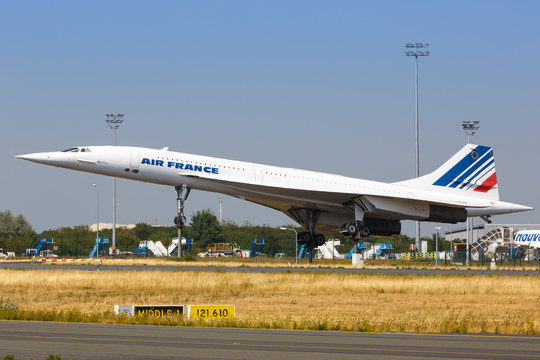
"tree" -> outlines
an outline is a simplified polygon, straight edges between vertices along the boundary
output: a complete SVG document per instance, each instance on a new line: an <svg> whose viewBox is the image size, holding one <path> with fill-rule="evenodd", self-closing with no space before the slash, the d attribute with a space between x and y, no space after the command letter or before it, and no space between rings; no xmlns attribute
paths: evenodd
<svg viewBox="0 0 540 360"><path fill-rule="evenodd" d="M189 234L193 239L197 247L203 248L210 243L215 242L219 242L223 240L222 229L216 217L208 208L207 210L197 211L192 217L189 230Z"/></svg>
<svg viewBox="0 0 540 360"><path fill-rule="evenodd" d="M138 239L143 240L148 240L151 232L151 226L145 223L138 223L133 230L133 232Z"/></svg>
<svg viewBox="0 0 540 360"><path fill-rule="evenodd" d="M12 215L11 211L8 210L4 212L0 212L0 236L4 238L23 235L33 232L32 226L30 224L24 217L22 214L17 215L16 217Z"/></svg>
<svg viewBox="0 0 540 360"><path fill-rule="evenodd" d="M5 251L23 252L26 247L30 246L34 240L35 234L29 222L20 214L14 217L9 210L4 212L0 212L0 247L3 247Z"/></svg>

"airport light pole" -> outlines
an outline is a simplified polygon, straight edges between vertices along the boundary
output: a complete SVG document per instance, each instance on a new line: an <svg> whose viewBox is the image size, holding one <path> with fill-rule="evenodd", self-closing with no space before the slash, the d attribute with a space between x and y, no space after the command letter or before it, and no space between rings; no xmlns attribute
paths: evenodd
<svg viewBox="0 0 540 360"><path fill-rule="evenodd" d="M453 240L452 235L453 237L452 231L451 229L443 227L439 227L440 230L445 230L446 232L450 232L450 236L451 234L450 240L451 244L450 249L452 252L452 259L453 257ZM445 241L446 239L446 234L445 236ZM437 228L438 227L434 228L437 229ZM446 260L446 257L445 258Z"/></svg>
<svg viewBox="0 0 540 360"><path fill-rule="evenodd" d="M468 145L472 143L472 137L480 127L479 125L480 121L463 121L461 125L467 136ZM466 254L466 266L469 267L470 249L471 238L474 234L473 217L467 219L467 231Z"/></svg>
<svg viewBox="0 0 540 360"><path fill-rule="evenodd" d="M97 210L97 221L96 226L97 226L96 245L96 255L98 260L99 258L99 189L96 184L93 184L92 187L96 189Z"/></svg>
<svg viewBox="0 0 540 360"><path fill-rule="evenodd" d="M113 254L116 254L117 249L116 248L116 210L117 206L116 195L116 177L113 177L113 208L112 231L112 240ZM114 136L114 146L116 146L116 132L120 125L124 120L124 114L106 114L106 123L108 124L109 128L113 130Z"/></svg>
<svg viewBox="0 0 540 360"><path fill-rule="evenodd" d="M418 83L418 58L424 56L429 56L430 52L425 50L430 45L427 43L416 42L418 43L406 43L405 46L406 50L405 52L406 56L414 56L415 60L415 98L416 102L415 109L416 116L415 117L416 155L416 177L419 178L419 113L418 96L419 92ZM416 232L415 247L418 252L420 248L420 222L416 220Z"/></svg>
<svg viewBox="0 0 540 360"><path fill-rule="evenodd" d="M467 218L466 229L467 233L466 246L466 252L465 257L466 267L469 268L469 253L470 235L470 220L471 219Z"/></svg>
<svg viewBox="0 0 540 360"><path fill-rule="evenodd" d="M220 194L219 199L219 221L220 225L223 225L223 203L222 194Z"/></svg>
<svg viewBox="0 0 540 360"><path fill-rule="evenodd" d="M472 137L480 127L479 125L480 121L463 121L461 125L462 125L462 129L464 130L467 135L468 139L468 144L472 144Z"/></svg>
<svg viewBox="0 0 540 360"><path fill-rule="evenodd" d="M295 229L284 227L280 227L281 230L285 230L294 231L295 235L295 265L298 265L298 247L297 236L297 232Z"/></svg>
<svg viewBox="0 0 540 360"><path fill-rule="evenodd" d="M435 253L435 265L437 268L438 264L438 231L443 229L442 228L442 227L437 226L435 227L436 231L436 236Z"/></svg>

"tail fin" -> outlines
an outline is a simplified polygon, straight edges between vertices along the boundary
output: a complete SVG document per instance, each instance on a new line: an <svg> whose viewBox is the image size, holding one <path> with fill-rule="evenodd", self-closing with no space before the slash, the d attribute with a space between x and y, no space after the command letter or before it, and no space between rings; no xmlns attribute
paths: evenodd
<svg viewBox="0 0 540 360"><path fill-rule="evenodd" d="M497 182L495 165L493 151L492 147L468 144L436 170L431 173L421 177L396 183L400 185L421 189L435 191L440 191L457 194L464 194L465 191L468 196L472 196L492 200L499 200L499 196Z"/></svg>

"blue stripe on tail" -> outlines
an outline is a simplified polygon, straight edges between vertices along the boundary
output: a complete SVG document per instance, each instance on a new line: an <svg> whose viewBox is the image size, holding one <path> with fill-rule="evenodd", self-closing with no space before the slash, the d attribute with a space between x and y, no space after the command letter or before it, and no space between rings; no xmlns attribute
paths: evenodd
<svg viewBox="0 0 540 360"><path fill-rule="evenodd" d="M436 181L432 184L445 187L450 184L454 187L458 186L460 182L460 178L462 180L467 177L459 176L470 167L472 168L466 173L471 173L475 171L489 158L493 157L493 153L492 153L484 158L482 157L492 148L484 146L478 146L469 153ZM483 161L479 161L480 158ZM474 166L470 166L474 164Z"/></svg>
<svg viewBox="0 0 540 360"><path fill-rule="evenodd" d="M494 161L493 156L491 156L491 160L475 173L468 182L464 183L460 186L460 189L464 188L464 187L473 182L475 182L473 181L487 170L485 169L488 169L487 173L488 172L493 168L494 168Z"/></svg>
<svg viewBox="0 0 540 360"><path fill-rule="evenodd" d="M475 163L464 173L456 180L451 183L450 186L451 188L455 188L462 184L464 184L465 179L466 179L480 168L485 169L485 167L481 167L488 161L489 163L489 160L493 160L493 151L489 151L486 155L482 157L478 156L478 159L476 163ZM478 171L473 177L473 178L478 175Z"/></svg>

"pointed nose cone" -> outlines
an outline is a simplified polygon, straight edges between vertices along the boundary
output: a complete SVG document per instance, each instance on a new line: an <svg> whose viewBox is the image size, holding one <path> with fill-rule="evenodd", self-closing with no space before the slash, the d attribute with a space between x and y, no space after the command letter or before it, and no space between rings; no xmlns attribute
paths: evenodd
<svg viewBox="0 0 540 360"><path fill-rule="evenodd" d="M18 158L29 161L40 163L47 163L47 161L50 161L50 153L33 153L31 154L17 155L16 158Z"/></svg>
<svg viewBox="0 0 540 360"><path fill-rule="evenodd" d="M14 156L17 158L38 163L49 165L58 166L66 166L69 159L67 157L65 153L59 152L45 152L43 153L36 153L20 155Z"/></svg>

